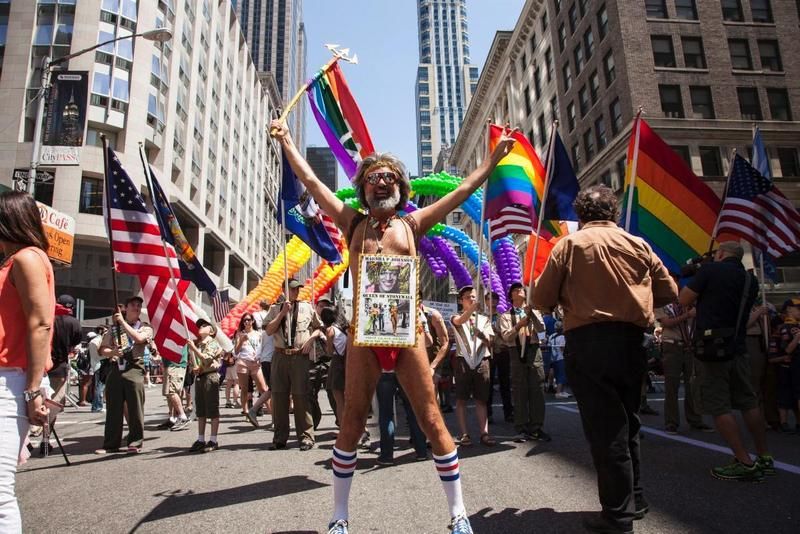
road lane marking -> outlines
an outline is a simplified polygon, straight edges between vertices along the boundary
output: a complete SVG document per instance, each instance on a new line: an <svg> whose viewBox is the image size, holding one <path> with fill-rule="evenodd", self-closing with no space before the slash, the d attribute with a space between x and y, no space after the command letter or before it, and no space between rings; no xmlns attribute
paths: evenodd
<svg viewBox="0 0 800 534"><path fill-rule="evenodd" d="M671 435L657 429L642 425L641 430L646 433L664 438L670 440L725 454L729 456L732 454L730 448L679 435ZM800 475L800 467L783 462L775 461L774 464L775 468L795 474ZM561 410L572 413L579 414L579 409L561 405L554 406Z"/></svg>

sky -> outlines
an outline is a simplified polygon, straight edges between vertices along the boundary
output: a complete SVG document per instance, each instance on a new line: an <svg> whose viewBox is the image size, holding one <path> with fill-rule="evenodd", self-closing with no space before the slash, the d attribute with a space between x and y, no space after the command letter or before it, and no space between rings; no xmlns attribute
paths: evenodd
<svg viewBox="0 0 800 534"><path fill-rule="evenodd" d="M309 77L330 59L331 54L323 45L328 43L337 44L350 49L350 54L357 54L359 62L356 66L342 62L342 69L371 134L376 151L396 153L407 166L412 176L417 173L417 153L414 87L416 72L419 60L417 23L417 2L413 0L304 0L303 15L308 45L307 68ZM513 30L525 0L466 0L471 62L482 69L496 30ZM326 146L325 141L305 101L307 113L306 139L308 146ZM340 168L340 184L343 173Z"/></svg>

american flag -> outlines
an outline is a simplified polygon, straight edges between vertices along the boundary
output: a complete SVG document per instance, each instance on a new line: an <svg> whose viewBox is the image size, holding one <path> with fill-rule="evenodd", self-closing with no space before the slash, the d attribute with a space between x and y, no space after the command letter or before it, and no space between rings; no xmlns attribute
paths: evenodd
<svg viewBox="0 0 800 534"><path fill-rule="evenodd" d="M528 234L535 233L536 229L534 223L536 215L532 215L532 208L518 205L507 205L501 209L497 215L491 219L490 230L490 239L493 241L514 233ZM548 233L547 238L551 237Z"/></svg>
<svg viewBox="0 0 800 534"><path fill-rule="evenodd" d="M215 322L220 323L230 312L229 292L226 288L225 290L219 290L213 295L212 299L213 311Z"/></svg>
<svg viewBox="0 0 800 534"><path fill-rule="evenodd" d="M155 333L154 340L162 357L178 363L181 359L181 352L189 335L196 335L195 321L197 317L186 295L189 283L181 280L171 281L171 273L161 238L158 224L154 216L148 212L143 199L112 149L108 148L107 159L106 185L109 191L111 228L110 237L117 272L135 275L139 278L151 325ZM167 253L176 277L180 271L172 245L167 245ZM182 308L190 331L188 334L183 326L180 307ZM177 296L173 290L177 286ZM179 299L183 304L179 306Z"/></svg>
<svg viewBox="0 0 800 534"><path fill-rule="evenodd" d="M734 159L725 200L720 213L717 234L723 233L732 234L749 242L775 259L800 248L800 216L790 201L775 187L770 178L763 176L743 158L737 154Z"/></svg>

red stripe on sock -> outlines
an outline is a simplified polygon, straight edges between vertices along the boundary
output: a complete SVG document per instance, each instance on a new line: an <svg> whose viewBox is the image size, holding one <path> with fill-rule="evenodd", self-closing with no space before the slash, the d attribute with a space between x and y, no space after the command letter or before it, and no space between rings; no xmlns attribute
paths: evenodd
<svg viewBox="0 0 800 534"><path fill-rule="evenodd" d="M356 461L351 462L353 463L347 464L341 463L336 460L337 459L332 459L332 463L335 468L339 468L341 470L346 470L354 468L356 464Z"/></svg>
<svg viewBox="0 0 800 534"><path fill-rule="evenodd" d="M459 466L457 462L456 464L455 464L451 466L436 466L437 470L440 471L450 471L457 470Z"/></svg>

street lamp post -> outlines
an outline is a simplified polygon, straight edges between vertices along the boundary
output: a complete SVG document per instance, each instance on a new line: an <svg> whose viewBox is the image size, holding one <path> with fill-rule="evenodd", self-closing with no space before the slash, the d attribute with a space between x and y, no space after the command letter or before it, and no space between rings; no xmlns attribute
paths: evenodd
<svg viewBox="0 0 800 534"><path fill-rule="evenodd" d="M162 43L172 38L172 32L167 28L158 28L144 32L115 38L58 58L52 59L48 56L43 58L42 69L42 82L37 98L39 98L36 115L33 140L32 157L27 184L27 192L34 195L37 170L39 163L42 141L42 125L44 114L46 92L50 87L51 74L54 68L71 59L115 42L126 39L133 39L140 37L152 41Z"/></svg>

